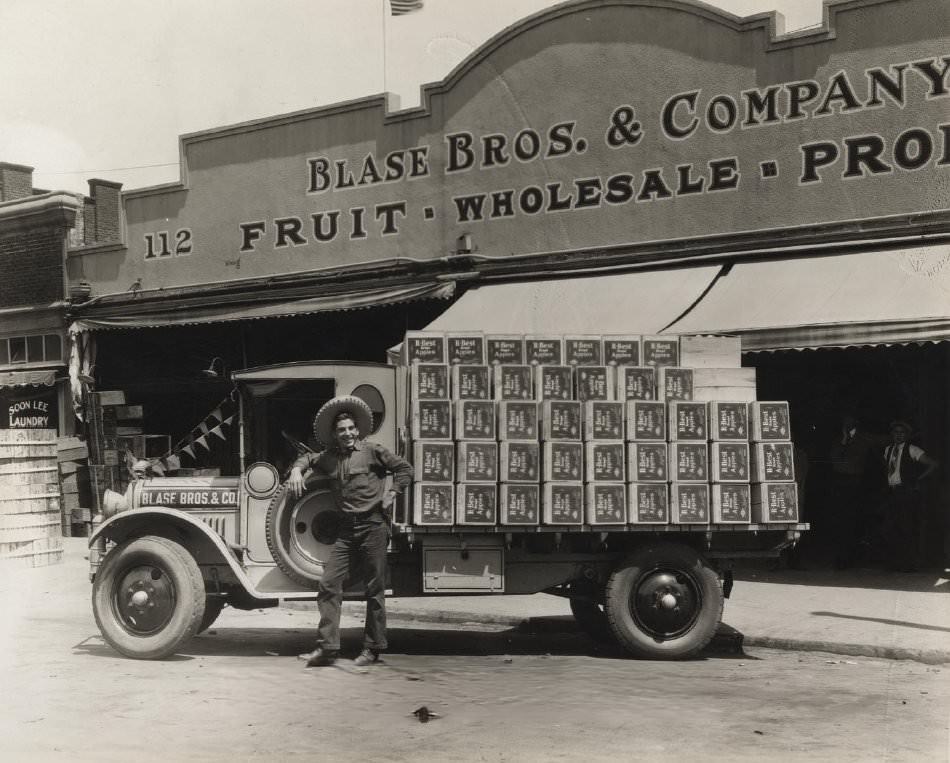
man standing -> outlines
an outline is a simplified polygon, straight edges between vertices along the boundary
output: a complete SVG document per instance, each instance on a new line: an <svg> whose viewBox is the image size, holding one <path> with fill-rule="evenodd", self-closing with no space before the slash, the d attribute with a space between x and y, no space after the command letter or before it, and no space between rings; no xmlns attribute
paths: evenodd
<svg viewBox="0 0 950 763"><path fill-rule="evenodd" d="M921 515L921 482L932 474L937 467L937 462L931 458L919 447L908 442L912 430L908 422L893 421L890 427L892 442L885 450L884 454L886 467L888 491L885 521L885 536L889 552L888 566L901 572L916 572L916 559Z"/></svg>
<svg viewBox="0 0 950 763"><path fill-rule="evenodd" d="M843 420L840 434L833 443L830 450L832 477L830 496L831 500L830 527L835 556L834 562L836 569L843 570L855 563L861 526L870 520L867 503L868 487L865 476L869 456L885 443L883 438L876 439L862 430L856 418L847 415Z"/></svg>
<svg viewBox="0 0 950 763"><path fill-rule="evenodd" d="M410 485L412 478L412 465L380 445L361 438L361 433L372 431L372 413L364 401L352 396L333 398L321 408L314 419L314 433L317 441L329 447L319 454L304 453L294 462L287 485L294 496L299 497L304 491L303 470L309 467L331 479L332 491L340 516L340 529L319 585L317 598L320 617L316 650L299 656L311 667L330 665L334 662L340 647L339 630L344 581L362 570L367 602L363 649L354 663L358 666L373 665L387 647L385 601L387 547L390 534L388 512L397 494ZM386 489L386 475L392 475L392 486Z"/></svg>

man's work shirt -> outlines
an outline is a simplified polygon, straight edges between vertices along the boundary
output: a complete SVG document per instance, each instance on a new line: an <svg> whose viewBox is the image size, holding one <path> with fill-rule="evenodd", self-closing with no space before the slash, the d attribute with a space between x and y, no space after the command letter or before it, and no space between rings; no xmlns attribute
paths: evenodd
<svg viewBox="0 0 950 763"><path fill-rule="evenodd" d="M359 513L368 511L380 505L385 489L385 479L388 474L394 475L392 488L397 494L412 483L413 468L408 461L392 453L382 445L364 440L358 440L353 450L347 453L340 452L335 446L318 454L312 453L303 454L294 461L293 467L303 470L310 466L314 471L332 478L332 488L338 507L344 512Z"/></svg>

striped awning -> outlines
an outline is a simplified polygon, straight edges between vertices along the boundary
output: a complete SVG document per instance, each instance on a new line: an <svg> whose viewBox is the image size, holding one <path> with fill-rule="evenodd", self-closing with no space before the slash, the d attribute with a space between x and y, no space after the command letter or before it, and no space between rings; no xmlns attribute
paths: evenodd
<svg viewBox="0 0 950 763"><path fill-rule="evenodd" d="M51 369L40 370L0 372L0 388L10 387L31 386L46 386L50 387L54 385L56 380L56 371Z"/></svg>
<svg viewBox="0 0 950 763"><path fill-rule="evenodd" d="M312 314L324 312L354 310L426 299L448 299L454 295L455 282L426 282L426 283L347 291L300 298L281 298L277 295L270 296L266 301L250 301L222 303L206 297L200 300L193 297L187 300L170 298L166 303L152 303L140 306L104 306L85 311L70 327L71 333L109 329L128 329L191 325Z"/></svg>

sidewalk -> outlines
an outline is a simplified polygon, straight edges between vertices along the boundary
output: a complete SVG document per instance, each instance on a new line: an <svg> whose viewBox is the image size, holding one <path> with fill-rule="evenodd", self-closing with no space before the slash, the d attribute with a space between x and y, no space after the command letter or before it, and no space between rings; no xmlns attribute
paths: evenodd
<svg viewBox="0 0 950 763"><path fill-rule="evenodd" d="M842 655L914 660L931 664L950 663L950 569L938 574L901 574L859 569L844 571L761 571L738 573L730 598L726 600L722 622L744 635L744 645L796 650L823 651ZM438 622L479 622L526 627L541 627L545 618L570 619L568 601L552 595L538 594L523 596L472 596L388 599L390 619ZM349 602L344 606L348 614L362 616L362 603Z"/></svg>

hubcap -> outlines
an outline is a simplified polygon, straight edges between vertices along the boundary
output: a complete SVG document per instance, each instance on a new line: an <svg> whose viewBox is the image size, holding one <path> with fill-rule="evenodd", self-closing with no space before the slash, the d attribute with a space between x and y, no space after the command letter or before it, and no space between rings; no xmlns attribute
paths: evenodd
<svg viewBox="0 0 950 763"><path fill-rule="evenodd" d="M316 492L307 495L293 508L290 519L289 545L292 553L312 564L322 565L328 559L336 539L338 528L338 521L330 503L327 502L325 493Z"/></svg>
<svg viewBox="0 0 950 763"><path fill-rule="evenodd" d="M660 569L655 569L642 574L631 593L631 612L639 627L656 640L663 641L678 637L689 631L695 623L701 607L701 597L698 587L690 576L682 572Z"/></svg>
<svg viewBox="0 0 950 763"><path fill-rule="evenodd" d="M161 631L171 619L175 611L177 599L174 583L162 568L151 565L143 565L126 570L114 589L113 608L116 616L124 628L130 633L141 636L147 636Z"/></svg>

